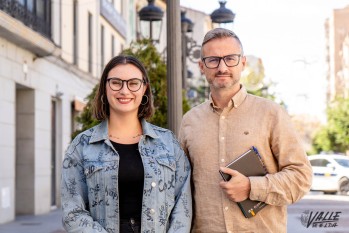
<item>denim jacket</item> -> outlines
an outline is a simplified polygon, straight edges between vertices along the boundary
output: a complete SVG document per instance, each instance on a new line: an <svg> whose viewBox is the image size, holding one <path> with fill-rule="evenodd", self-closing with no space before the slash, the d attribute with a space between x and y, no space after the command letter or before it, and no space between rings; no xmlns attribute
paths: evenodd
<svg viewBox="0 0 349 233"><path fill-rule="evenodd" d="M63 224L67 232L85 233L100 232L119 233L118 168L120 157L108 138L108 121L104 121L98 125L79 134L68 147L63 161L61 191L61 195L63 215ZM182 232L189 232L191 227L192 209L192 201L190 185L190 175L191 169L188 159L171 131L153 125L142 119L143 134L138 144L139 150L144 168L144 186L141 219L141 233Z"/></svg>

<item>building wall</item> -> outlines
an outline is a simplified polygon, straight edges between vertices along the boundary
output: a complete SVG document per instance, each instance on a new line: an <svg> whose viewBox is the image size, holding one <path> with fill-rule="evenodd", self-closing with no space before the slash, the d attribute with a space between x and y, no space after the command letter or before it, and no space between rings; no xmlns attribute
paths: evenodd
<svg viewBox="0 0 349 233"><path fill-rule="evenodd" d="M0 164L0 223L10 221L12 220L15 212L14 207L14 189L15 184L13 181L15 178L15 147L16 143L15 134L15 92L11 90L15 89L15 84L11 80L2 78L5 70L5 60L3 57L4 50L0 49L0 88L1 86L0 96ZM0 39L0 48L3 48L4 41Z"/></svg>
<svg viewBox="0 0 349 233"><path fill-rule="evenodd" d="M326 24L327 37L328 69L328 91L327 98L328 102L332 101L336 96L343 96L347 95L348 80L349 80L346 76L346 68L345 59L343 59L347 56L343 53L347 53L345 42L344 42L349 33L349 6L342 9L335 9Z"/></svg>
<svg viewBox="0 0 349 233"><path fill-rule="evenodd" d="M140 6L146 5L148 1L142 0L140 5L138 0L122 1L114 1L115 10L111 7L111 16L116 18L107 18L101 15L101 4L107 4L113 1L107 0L77 1L77 42L75 46L73 36L74 0L65 0L55 1L51 0L51 25L52 37L48 38L43 36L10 15L0 10L0 169L0 224L14 220L16 215L25 214L41 214L48 213L52 206L60 206L60 177L63 155L71 140L71 134L74 129L73 118L81 108L73 103L78 102L83 105L84 99L98 82L102 69L102 60L106 63L113 55L117 55L122 49L128 47L128 43L136 38L137 12ZM194 37L198 42L203 38L207 22L202 24L202 19L193 12L193 20L196 25L194 29ZM92 72L89 71L88 54L88 14L92 15ZM156 45L160 52L164 52L166 47L166 14L164 14L161 32L160 43ZM156 4L166 12L166 5L164 1L157 0ZM104 31L104 53L102 52L101 29L103 25ZM77 52L77 64L74 63L74 48ZM112 50L112 36L115 40L113 54ZM11 37L7 35L11 30Z"/></svg>
<svg viewBox="0 0 349 233"><path fill-rule="evenodd" d="M0 10L0 172L0 224L14 220L16 215L27 214L41 214L48 213L53 206L60 207L60 175L64 152L71 141L71 135L74 129L73 116L80 110L86 96L90 94L93 88L98 82L102 68L101 63L101 24L105 32L104 40L104 61L107 62L112 57L111 44L112 34L115 38L114 49L114 55L118 54L125 45L127 38L100 13L100 5L103 0L85 1L77 1L78 31L78 62L74 65L73 15L73 0L52 1L52 37L48 39L40 34L27 27L16 19ZM88 13L92 15L93 30L92 71L88 71ZM123 8L128 9L128 1L114 1L120 15ZM36 38L41 43L33 45L30 37ZM122 17L115 23L124 23ZM8 37L8 30L15 32ZM19 27L21 32L16 34ZM122 29L126 25L119 25ZM78 102L79 106L73 104Z"/></svg>
<svg viewBox="0 0 349 233"><path fill-rule="evenodd" d="M192 33L188 33L188 35L194 42L198 47L193 48L193 50L201 49L201 44L206 33L211 29L212 29L212 25L210 17L206 13L195 10L190 8L186 8L182 7L182 10L186 12L186 17L190 19L194 24ZM188 69L192 71L193 73L194 78L201 78L201 75L199 67L197 62L193 62L188 57L187 60Z"/></svg>

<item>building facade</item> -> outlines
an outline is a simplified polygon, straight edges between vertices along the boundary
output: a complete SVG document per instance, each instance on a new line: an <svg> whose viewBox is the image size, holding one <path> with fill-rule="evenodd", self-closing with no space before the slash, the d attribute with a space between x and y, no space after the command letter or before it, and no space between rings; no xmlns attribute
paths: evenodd
<svg viewBox="0 0 349 233"><path fill-rule="evenodd" d="M184 77L182 81L184 83L183 87L185 88L190 105L194 106L201 103L208 98L209 90L208 84L204 75L202 75L199 67L198 63L201 58L201 46L203 39L205 35L209 30L213 29L213 25L209 15L203 12L193 9L185 7L181 7L181 11L185 13L185 17L189 19L193 22L192 28L192 32L188 32L182 40L183 46L187 46L183 51L184 55L185 53L184 64L186 65L187 75L183 75Z"/></svg>
<svg viewBox="0 0 349 233"><path fill-rule="evenodd" d="M126 25L130 24L135 25L135 1L95 0L91 1L75 0L1 0L0 5L0 188L0 224L14 220L16 215L25 214L41 214L48 213L52 207L60 206L60 173L64 152L71 140L71 134L76 128L74 118L84 105L84 99L98 82L103 67L111 57L116 55L126 46L132 37L132 32L128 31Z"/></svg>
<svg viewBox="0 0 349 233"><path fill-rule="evenodd" d="M17 215L27 214L35 215L48 213L52 208L60 207L60 176L64 153L71 140L72 133L79 127L74 119L84 107L86 98L98 82L103 68L112 57L117 55L133 41L141 38L141 26L137 12L149 2L145 0L132 0L126 1L110 0L0 0L0 7L0 199L0 224L14 220ZM209 17L201 12L185 9L194 23L192 38L200 44L204 35L211 27ZM166 58L167 35L166 18L166 0L156 0L155 4L164 11L163 21L156 30L162 30L157 44L157 49ZM202 78L196 63L186 59L188 67L197 79Z"/></svg>
<svg viewBox="0 0 349 233"><path fill-rule="evenodd" d="M326 30L327 52L327 59L328 68L327 79L328 83L327 96L327 102L329 103L337 97L349 97L349 23L349 6L342 9L335 9L332 13L331 17L327 20L325 26Z"/></svg>

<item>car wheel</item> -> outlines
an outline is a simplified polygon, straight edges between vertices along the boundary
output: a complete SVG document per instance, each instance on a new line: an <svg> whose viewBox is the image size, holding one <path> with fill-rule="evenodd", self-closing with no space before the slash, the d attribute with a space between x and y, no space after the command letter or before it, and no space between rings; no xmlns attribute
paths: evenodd
<svg viewBox="0 0 349 233"><path fill-rule="evenodd" d="M338 193L342 195L346 195L349 194L349 179L346 177L344 177L340 179L339 184L339 189Z"/></svg>

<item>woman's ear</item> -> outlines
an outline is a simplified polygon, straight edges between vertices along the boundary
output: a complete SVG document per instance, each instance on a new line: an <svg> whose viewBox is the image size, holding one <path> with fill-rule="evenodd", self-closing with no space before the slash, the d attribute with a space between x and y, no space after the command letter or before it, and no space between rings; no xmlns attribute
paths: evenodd
<svg viewBox="0 0 349 233"><path fill-rule="evenodd" d="M146 91L149 87L148 83L147 82L144 86L143 91L143 96L146 92Z"/></svg>

